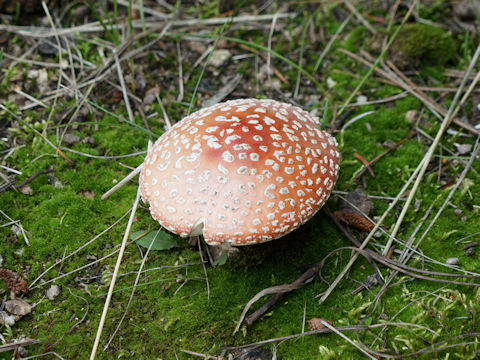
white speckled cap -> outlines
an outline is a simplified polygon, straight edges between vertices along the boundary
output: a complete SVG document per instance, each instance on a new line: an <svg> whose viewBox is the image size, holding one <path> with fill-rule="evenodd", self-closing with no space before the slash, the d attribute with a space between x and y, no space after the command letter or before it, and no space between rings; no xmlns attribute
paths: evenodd
<svg viewBox="0 0 480 360"><path fill-rule="evenodd" d="M339 167L339 156L335 139L327 133L318 129L318 123L305 111L292 105L272 100L243 99L220 103L193 113L179 122L158 139L147 155L140 177L142 199L150 205L151 214L165 228L184 237L203 233L206 242L211 245L227 242L233 245L243 245L263 242L278 238L294 230L313 216L325 203L337 179Z"/></svg>

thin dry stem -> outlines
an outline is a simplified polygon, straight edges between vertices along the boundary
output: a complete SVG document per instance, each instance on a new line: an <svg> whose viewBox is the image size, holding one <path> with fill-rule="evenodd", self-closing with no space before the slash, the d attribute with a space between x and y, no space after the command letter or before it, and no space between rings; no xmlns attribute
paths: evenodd
<svg viewBox="0 0 480 360"><path fill-rule="evenodd" d="M137 193L131 212L130 216L124 236L122 242L117 259L114 271L109 288L103 311L101 316L100 321L95 339L90 356L90 360L94 360L100 340L103 328L112 296L116 281L123 255L127 242L130 231L140 199L140 188L138 188Z"/></svg>

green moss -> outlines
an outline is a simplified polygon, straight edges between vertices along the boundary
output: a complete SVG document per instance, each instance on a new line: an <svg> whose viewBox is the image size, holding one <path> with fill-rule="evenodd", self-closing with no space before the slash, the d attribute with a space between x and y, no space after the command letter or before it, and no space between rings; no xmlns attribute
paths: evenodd
<svg viewBox="0 0 480 360"><path fill-rule="evenodd" d="M318 295L325 291L351 257L351 250L336 251L326 261L321 274L304 287L284 296L281 301L251 327L242 329L238 335L231 335L244 306L255 294L267 287L290 283L334 250L351 244L323 213L319 212L312 220L284 238L262 245L242 248L241 255L216 268L206 266L209 293L198 249L189 247L184 239L176 238L178 246L170 250L151 252L125 319L109 349L98 353L97 359L132 358L191 359L180 348L218 356L224 346L236 346L302 332L304 312L306 320L316 317L327 318L337 326L394 321L411 322L437 331L438 336L414 327L389 327L387 351L402 353L421 349L427 344L474 331L479 319L479 292L467 287L451 286L397 276L394 281L400 281L383 295L375 312L372 306L378 287L353 296L351 292L374 271L370 263L361 257L324 304L319 304ZM0 250L5 267L19 272L30 282L48 267L98 235L130 209L137 191L137 181L133 180L108 199L101 202L100 196L122 178L143 161L143 155L119 160L100 159L64 152L73 162L67 162L39 136L28 128L20 128L13 139L18 147L1 164L23 171L15 180L20 183L39 171L51 168L63 187L55 186L50 175L41 175L29 184L33 191L31 196L12 190L0 193L0 208L12 218L21 221L31 245L9 225L0 227ZM69 359L88 359L114 266L117 254L55 281L61 288L60 296L53 301L43 298L48 286L41 281L54 279L113 252L121 242L126 224L125 219L80 252L52 269L24 299L36 305L33 313L18 321L10 335L6 328L0 329L9 340L22 335L40 340L41 344L28 348L32 355L52 350ZM410 134L413 125L404 119L408 110L423 110L423 104L408 94L401 100L353 108L345 120L349 120L368 111L375 111L335 135L343 145L341 169L336 190L348 191L364 185L369 195L395 196L424 154L429 144L422 136L413 137L372 165L375 177L368 174L359 182L353 181L354 174L363 166L354 153L371 160L386 150L385 141L399 142ZM95 144L72 144L71 149L98 156L122 155L146 150L149 134L134 105L134 123L130 123L123 103L108 98L106 85L93 88L90 99L97 112L84 121L76 118L74 133L82 138L93 137ZM443 263L447 257L457 256L464 270L478 271L478 257L467 257L457 240L479 231L477 200L480 191L480 165L477 161L465 184L450 200L463 214L448 206L421 244L421 251L426 255ZM190 55L180 38L164 37L162 46L167 50L160 60L152 55L140 58L149 86L160 85L162 99L171 120L176 122L185 116L202 67L193 68ZM371 37L363 27L348 25L328 53L315 78L324 85L329 77L337 83L328 91L330 120L339 119L339 110L368 69L337 50L340 46L357 53ZM414 199L422 200L418 210L410 209L397 238L405 242L418 225L422 234L431 218L421 227L421 219L431 204L435 213L451 189L442 190L438 176L457 177L464 167L451 161L443 166L440 174L435 167L439 158L434 160ZM277 357L285 359L359 359L359 351L335 334L304 337L277 344ZM104 346L124 313L142 258L138 248L133 243L126 248L100 345ZM282 31L275 31L271 43L275 51L297 62L300 36L297 30L317 8L291 4L298 17L282 21ZM230 97L251 96L256 75L253 58L239 60L219 70L221 74L244 73L244 80ZM439 83L434 86L450 86L442 75L443 67L414 46L413 50L421 65L420 80L427 86L432 75ZM370 100L380 100L398 94L404 90L381 82L374 73L359 90ZM434 38L435 49L451 47L451 35L423 25L407 25L401 34L404 39L411 27L426 34L420 45L428 48ZM230 27L227 35L264 45L268 44L268 25ZM326 40L333 35L342 22L330 14L335 5L327 5L325 12L315 16L315 35L322 30ZM98 43L91 37L77 41L76 45L85 60L101 64ZM153 230L159 226L142 203L134 219L132 231ZM185 87L184 102L176 102L176 84L179 77L175 41L180 41L183 57ZM298 71L273 57L272 63L290 83L282 85L282 93L292 93ZM324 42L304 43L304 66L311 74ZM163 113L158 103L145 108L146 120L156 139L165 129L153 112ZM218 2L205 2L189 8L187 12L205 18L216 14ZM22 112L23 120L39 129L51 109ZM385 351L382 337L374 343L379 330L359 332L360 340L379 351ZM321 92L303 78L297 102L304 107L310 95ZM465 359L479 351L473 344L449 349L451 358ZM26 72L26 64L19 64L2 77L1 94L9 95L10 79L19 71ZM54 118L45 135L56 145L57 134L67 126ZM460 64L465 64L475 43L472 38L464 37ZM422 116L432 124L421 128L432 136L438 129L438 121L426 110ZM374 199L371 217L380 216L389 204L388 200ZM446 271L442 266L413 259L410 265L434 271ZM61 114L75 105L74 100L59 97L56 111ZM452 149L454 142L474 142L458 136L442 138L442 145ZM400 203L385 222L388 229L396 221L401 210ZM222 77L213 78L208 69L202 78L220 88ZM385 236L373 239L368 246L378 250L387 241ZM122 63L128 86L132 85L132 68ZM447 352L424 355L423 359L444 358ZM234 55L248 53L247 49L231 46ZM332 196L326 206L336 211L336 197ZM267 89L257 97L281 96L276 92L268 93ZM2 113L2 125L15 119ZM354 230L354 236L361 241L366 235ZM263 297L252 308L257 309L267 300ZM193 105L194 110L202 103L197 96ZM10 110L18 112L18 106L6 103ZM374 23L380 33L385 30L380 23ZM85 198L85 190L94 195L93 199ZM391 271L381 267L385 278ZM21 46L24 40L17 38L15 42ZM0 291L7 292L6 286L1 284ZM131 89L140 99L143 94ZM345 332L354 340L356 334ZM325 100L320 97L319 109Z"/></svg>
<svg viewBox="0 0 480 360"><path fill-rule="evenodd" d="M346 39L343 43L343 47L348 51L356 53L361 47L368 32L368 30L363 27L357 27L351 31L346 38Z"/></svg>
<svg viewBox="0 0 480 360"><path fill-rule="evenodd" d="M390 52L390 57L396 65L402 68L408 66L418 66L422 64L442 66L453 61L455 57L457 46L450 33L438 27L428 25L415 23L405 25L400 31L397 37L391 47Z"/></svg>

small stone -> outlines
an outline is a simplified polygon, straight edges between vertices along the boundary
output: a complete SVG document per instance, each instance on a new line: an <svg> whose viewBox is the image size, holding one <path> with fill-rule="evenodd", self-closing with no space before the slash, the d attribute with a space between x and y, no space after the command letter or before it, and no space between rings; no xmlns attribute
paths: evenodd
<svg viewBox="0 0 480 360"><path fill-rule="evenodd" d="M22 358L26 358L28 355L28 351L25 347L21 346L18 346L16 349L16 353Z"/></svg>
<svg viewBox="0 0 480 360"><path fill-rule="evenodd" d="M327 81L327 87L331 89L331 88L336 87L334 86L338 83L332 79L333 78L328 77L326 83Z"/></svg>
<svg viewBox="0 0 480 360"><path fill-rule="evenodd" d="M67 133L63 138L63 142L68 145L74 145L80 143L81 139L79 136L73 134Z"/></svg>
<svg viewBox="0 0 480 360"><path fill-rule="evenodd" d="M471 153L472 149L472 145L470 144L460 144L454 143L455 148L456 146L457 154L460 155L466 155Z"/></svg>
<svg viewBox="0 0 480 360"><path fill-rule="evenodd" d="M448 265L457 265L459 263L459 259L455 257L451 257L453 258L448 258L445 263Z"/></svg>
<svg viewBox="0 0 480 360"><path fill-rule="evenodd" d="M31 79L35 79L39 90L42 92L46 91L48 88L48 73L46 69L32 69L34 70L29 70L27 73L27 78Z"/></svg>
<svg viewBox="0 0 480 360"><path fill-rule="evenodd" d="M460 221L462 222L466 222L468 218L467 217L466 215L465 215L461 217Z"/></svg>
<svg viewBox="0 0 480 360"><path fill-rule="evenodd" d="M6 302L5 307L5 308L10 314L19 316L23 316L30 313L32 308L32 306L26 302L20 299L14 299Z"/></svg>
<svg viewBox="0 0 480 360"><path fill-rule="evenodd" d="M13 315L9 315L6 311L0 311L0 325L7 325L11 327L15 324L15 318Z"/></svg>
<svg viewBox="0 0 480 360"><path fill-rule="evenodd" d="M260 68L257 76L258 80L262 81L269 76L273 75L274 73L272 67L265 63Z"/></svg>
<svg viewBox="0 0 480 360"><path fill-rule="evenodd" d="M27 195L33 195L33 189L28 185L24 185L26 186L23 186L20 190L21 193Z"/></svg>
<svg viewBox="0 0 480 360"><path fill-rule="evenodd" d="M357 98L357 104L363 104L367 103L368 99L365 95L359 95Z"/></svg>
<svg viewBox="0 0 480 360"><path fill-rule="evenodd" d="M460 215L462 212L462 210L457 208L457 209L454 210L454 214L456 215Z"/></svg>
<svg viewBox="0 0 480 360"><path fill-rule="evenodd" d="M475 252L475 247L471 247L467 249L466 250L465 254L468 256L472 257L474 256L476 251Z"/></svg>
<svg viewBox="0 0 480 360"><path fill-rule="evenodd" d="M187 46L194 52L198 54L202 54L207 50L207 46L202 42L198 41L187 41Z"/></svg>
<svg viewBox="0 0 480 360"><path fill-rule="evenodd" d="M277 78L272 78L264 81L264 84L266 88L271 89L280 89L281 87L281 81Z"/></svg>
<svg viewBox="0 0 480 360"><path fill-rule="evenodd" d="M86 259L90 261L94 261L98 259L97 258L95 255L89 255L91 254L87 255L86 254Z"/></svg>
<svg viewBox="0 0 480 360"><path fill-rule="evenodd" d="M63 185L60 180L56 177L54 173L50 173L49 176L49 180L50 184L57 188L63 188Z"/></svg>
<svg viewBox="0 0 480 360"><path fill-rule="evenodd" d="M84 144L85 144L93 146L96 144L95 139L92 137L88 136L86 137L82 140L83 145Z"/></svg>
<svg viewBox="0 0 480 360"><path fill-rule="evenodd" d="M60 289L58 285L53 285L47 290L46 295L49 300L53 300L59 295L60 291Z"/></svg>
<svg viewBox="0 0 480 360"><path fill-rule="evenodd" d="M226 49L218 49L220 50L215 50L212 54L209 61L209 65L213 66L213 67L217 68L223 65L230 59L232 55L230 51Z"/></svg>
<svg viewBox="0 0 480 360"><path fill-rule="evenodd" d="M418 111L416 110L411 110L407 111L407 112L405 116L406 121L407 119L407 122L412 123L417 119Z"/></svg>

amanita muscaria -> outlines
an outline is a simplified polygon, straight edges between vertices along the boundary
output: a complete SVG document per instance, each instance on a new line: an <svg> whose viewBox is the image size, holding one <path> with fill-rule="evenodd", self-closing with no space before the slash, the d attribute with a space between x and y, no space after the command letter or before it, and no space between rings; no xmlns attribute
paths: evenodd
<svg viewBox="0 0 480 360"><path fill-rule="evenodd" d="M202 234L209 245L227 243L234 245L256 244L278 238L294 230L311 218L323 205L329 196L338 176L339 156L335 139L326 132L319 130L319 123L307 112L292 105L272 100L240 99L217 104L200 110L188 116L176 124L156 141L146 157L140 177L141 194L144 201L149 204L152 216L165 228L184 237Z"/></svg>

